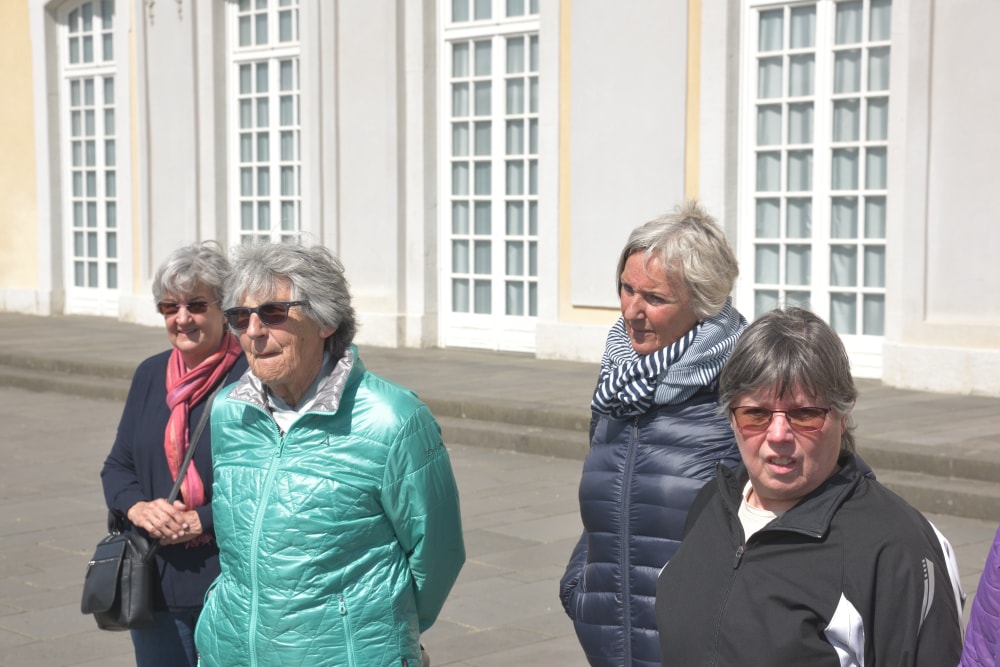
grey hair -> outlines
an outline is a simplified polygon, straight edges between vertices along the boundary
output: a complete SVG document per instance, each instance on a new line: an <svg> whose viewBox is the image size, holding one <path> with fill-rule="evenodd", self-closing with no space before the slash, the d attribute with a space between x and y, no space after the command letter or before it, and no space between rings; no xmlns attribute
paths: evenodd
<svg viewBox="0 0 1000 667"><path fill-rule="evenodd" d="M634 229L621 252L617 267L616 286L620 296L621 290L621 275L630 256L637 252L643 252L647 260L658 259L669 277L680 280L696 316L701 320L717 315L725 305L739 272L736 256L722 230L697 201L692 200L676 208L674 212L657 218Z"/></svg>
<svg viewBox="0 0 1000 667"><path fill-rule="evenodd" d="M326 339L326 349L335 360L341 358L356 334L356 317L342 263L325 246L315 245L310 247L289 243L250 243L235 247L232 252L232 270L226 280L226 296L223 309L239 306L247 296L252 295L261 301L273 298L281 285L288 284L290 291L290 300L307 300L309 304L301 308L320 327L335 328L335 333Z"/></svg>
<svg viewBox="0 0 1000 667"><path fill-rule="evenodd" d="M152 282L152 290L155 302L159 303L167 293L179 296L190 294L201 284L210 287L217 301L223 301L225 278L229 270L229 264L219 244L214 241L205 241L181 247L173 251L157 269Z"/></svg>
<svg viewBox="0 0 1000 667"><path fill-rule="evenodd" d="M770 311L753 322L743 333L721 372L719 396L720 406L727 412L737 398L762 390L772 390L778 399L800 389L813 398L827 402L838 417L847 418L841 441L841 453L854 453L856 449L854 434L855 425L851 415L858 393L850 368L850 362L842 341L835 331L814 313L800 308L790 307Z"/></svg>

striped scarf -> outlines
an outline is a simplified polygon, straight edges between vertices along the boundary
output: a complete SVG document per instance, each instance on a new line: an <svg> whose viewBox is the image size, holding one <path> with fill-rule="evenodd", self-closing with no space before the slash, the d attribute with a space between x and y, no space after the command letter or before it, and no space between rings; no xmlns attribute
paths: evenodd
<svg viewBox="0 0 1000 667"><path fill-rule="evenodd" d="M601 365L601 369L591 406L594 411L617 418L625 418L644 414L654 405L676 404L684 402L704 387L714 387L719 373L740 335L747 326L746 320L731 304L729 299L718 314L699 323L675 343L647 355L637 355L632 346L622 317L610 329Z"/></svg>

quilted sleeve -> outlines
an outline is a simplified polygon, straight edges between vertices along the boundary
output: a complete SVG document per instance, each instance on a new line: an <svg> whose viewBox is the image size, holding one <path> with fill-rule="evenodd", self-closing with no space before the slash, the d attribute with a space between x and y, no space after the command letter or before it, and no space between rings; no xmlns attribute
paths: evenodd
<svg viewBox="0 0 1000 667"><path fill-rule="evenodd" d="M454 583L465 560L458 491L447 451L443 444L438 425L426 407L421 405L406 422L392 446L387 463L381 501L407 558L413 582L421 633L429 628L436 619Z"/></svg>
<svg viewBox="0 0 1000 667"><path fill-rule="evenodd" d="M1000 529L998 529L981 577L973 603L959 667L997 667L998 638L1000 638Z"/></svg>

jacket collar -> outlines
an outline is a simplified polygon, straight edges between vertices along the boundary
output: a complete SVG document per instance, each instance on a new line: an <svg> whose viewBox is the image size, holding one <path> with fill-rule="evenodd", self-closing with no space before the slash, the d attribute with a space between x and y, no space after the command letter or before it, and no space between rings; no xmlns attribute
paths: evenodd
<svg viewBox="0 0 1000 667"><path fill-rule="evenodd" d="M318 388L315 402L309 411L335 413L338 409L346 387L366 371L364 365L358 355L356 346L350 345L343 355L335 364L327 377ZM227 396L232 399L249 403L267 411L268 405L265 388L262 382L248 369Z"/></svg>
<svg viewBox="0 0 1000 667"><path fill-rule="evenodd" d="M834 515L843 502L853 493L863 475L859 469L854 455L844 453L838 460L839 470L797 504L766 526L761 532L780 530L796 532L819 538L826 534ZM732 470L721 465L717 477L723 502L730 513L736 518L741 499L742 491L749 478L745 466L741 464Z"/></svg>

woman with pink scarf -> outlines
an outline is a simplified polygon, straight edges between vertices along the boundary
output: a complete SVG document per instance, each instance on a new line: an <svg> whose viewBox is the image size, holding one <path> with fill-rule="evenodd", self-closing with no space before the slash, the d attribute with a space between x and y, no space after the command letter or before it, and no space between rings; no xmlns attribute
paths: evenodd
<svg viewBox="0 0 1000 667"><path fill-rule="evenodd" d="M154 584L154 625L131 631L137 667L184 666L196 667L197 657L192 636L207 588L219 573L218 550L213 533L210 428L204 430L182 484L179 498L173 503L166 502L191 439L189 434L200 418L213 391L238 379L248 367L239 342L226 326L221 308L223 280L230 267L216 244L210 242L183 247L173 252L157 270L152 286L157 308L162 317L171 348L144 360L136 369L114 443L100 475L108 508L161 544L156 554L158 576Z"/></svg>

